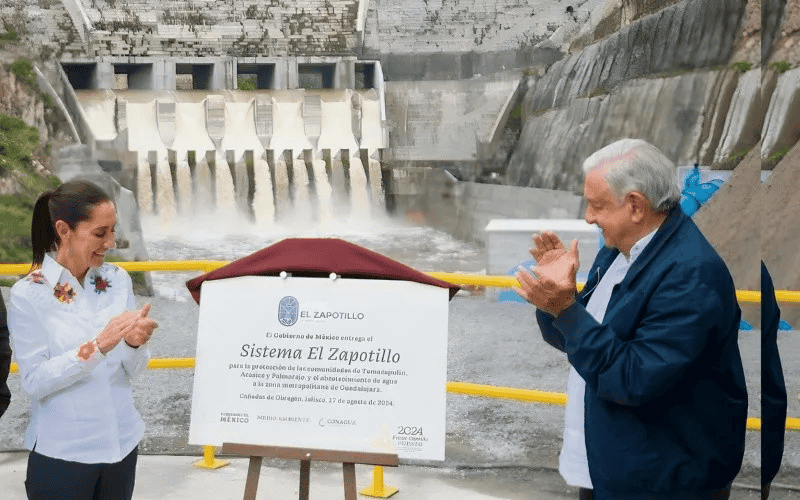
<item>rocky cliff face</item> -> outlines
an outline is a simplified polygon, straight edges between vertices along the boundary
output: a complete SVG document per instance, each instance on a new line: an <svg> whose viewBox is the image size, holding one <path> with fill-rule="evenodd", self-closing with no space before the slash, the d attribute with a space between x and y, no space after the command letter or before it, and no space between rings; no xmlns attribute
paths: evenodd
<svg viewBox="0 0 800 500"><path fill-rule="evenodd" d="M42 97L7 68L0 64L0 113L21 118L27 125L36 127L39 133L39 142L43 146L55 139L63 141L69 139L61 124L57 113L54 108L46 107Z"/></svg>
<svg viewBox="0 0 800 500"><path fill-rule="evenodd" d="M744 12L741 0L721 0L717 2L685 1L628 25L609 37L553 65L542 78L537 80L526 97L525 110L531 113L563 106L578 96L585 96L598 89L609 91L625 81L669 71L711 67L728 63Z"/></svg>
<svg viewBox="0 0 800 500"><path fill-rule="evenodd" d="M669 78L637 79L625 82L611 92L592 97L579 97L568 101L565 105L531 117L523 129L518 145L510 161L508 175L512 185L566 190L582 194L583 182L582 161L599 148L619 138L628 137L642 138L657 145L671 158L681 164L693 163L698 148L704 121L704 105L723 80L732 76L724 72L704 71Z"/></svg>
<svg viewBox="0 0 800 500"><path fill-rule="evenodd" d="M762 15L759 2L684 0L624 25L623 3L608 2L605 7L617 5L618 9L596 10L621 26L620 30L552 65L543 75L530 78L523 104L524 128L507 166L507 181L513 185L567 190L579 193L582 188L581 164L588 155L607 144L624 137L638 137L650 141L663 150L677 164L725 165L731 157L741 158L765 135L771 138L765 142L765 155L797 141L797 112L793 113L799 97L796 72L766 67L762 81L760 41ZM775 22L784 28L774 42L775 54L794 43L793 19L781 14ZM790 0L785 12L789 13L800 0Z"/></svg>
<svg viewBox="0 0 800 500"><path fill-rule="evenodd" d="M141 0L121 1L107 0L0 0L0 17L8 29L10 25L35 45L62 59L108 56L196 56L222 55L253 56L343 54L352 55L358 47L356 32L358 2L354 0L302 0L287 2L272 0L254 0L250 2L233 2L226 0L212 0L200 2Z"/></svg>
<svg viewBox="0 0 800 500"><path fill-rule="evenodd" d="M729 1L711 2L685 0L624 25L623 2L607 3L606 24L596 21L591 44L574 51L569 57L552 65L543 75L530 78L523 104L524 127L506 173L510 184L568 190L580 193L583 179L581 164L587 156L604 145L624 137L639 137L654 143L678 164L702 163L730 169L735 158L741 158L729 181L693 219L728 264L738 289L759 289L759 256L769 265L777 289L800 290L800 261L795 250L800 244L797 215L800 204L800 170L797 166L800 145L800 0ZM795 326L800 319L800 308L783 303L784 318ZM745 319L758 325L758 307L744 305ZM763 187L758 180L761 170L775 170ZM619 25L617 32L605 33L602 26ZM581 44L580 36L572 42L573 49Z"/></svg>

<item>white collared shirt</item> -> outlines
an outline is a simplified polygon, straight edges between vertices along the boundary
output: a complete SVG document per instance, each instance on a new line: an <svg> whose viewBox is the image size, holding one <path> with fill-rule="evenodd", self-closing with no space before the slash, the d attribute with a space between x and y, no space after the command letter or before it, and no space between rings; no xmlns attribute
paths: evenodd
<svg viewBox="0 0 800 500"><path fill-rule="evenodd" d="M113 317L135 308L131 279L125 271L110 263L89 270L84 280L85 289L68 270L46 254L41 269L31 273L12 287L10 304L8 308L8 322L23 389L31 396L31 418L25 438L25 447L52 458L85 463L116 463L126 457L144 436L144 423L134 407L130 379L145 370L150 357L147 345L134 350L122 341L104 356L97 350L88 361L79 360L77 354L79 346L96 337Z"/></svg>
<svg viewBox="0 0 800 500"><path fill-rule="evenodd" d="M585 382L575 369L570 366L567 390L567 400L563 441L559 464L559 472L569 485L592 489L592 485L589 473L584 430L584 406ZM598 323L602 323L614 286L621 282L636 259L654 236L657 228L633 244L628 258L621 251L600 280L587 304L586 309Z"/></svg>

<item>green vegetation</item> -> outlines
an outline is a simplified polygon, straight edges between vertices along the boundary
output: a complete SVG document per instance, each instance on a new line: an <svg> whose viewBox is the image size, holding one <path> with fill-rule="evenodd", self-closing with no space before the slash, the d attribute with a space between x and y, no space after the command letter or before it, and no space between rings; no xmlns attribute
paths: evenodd
<svg viewBox="0 0 800 500"><path fill-rule="evenodd" d="M0 262L9 263L23 263L31 261L30 229L33 206L40 193L57 186L60 182L56 176L43 177L36 173L31 165L31 160L38 143L38 132L36 128L27 126L22 119L6 115L0 114L0 177L10 179L20 185L20 192L14 195L0 196Z"/></svg>
<svg viewBox="0 0 800 500"><path fill-rule="evenodd" d="M592 98L600 96L609 94L611 92L603 86L599 86L590 92L588 96L590 98Z"/></svg>
<svg viewBox="0 0 800 500"><path fill-rule="evenodd" d="M0 196L0 263L29 263L31 259L30 231L32 216L32 209L14 196Z"/></svg>
<svg viewBox="0 0 800 500"><path fill-rule="evenodd" d="M22 119L6 115L0 114L0 176L4 176L21 166L23 161L29 158L38 144L38 130L34 127L28 127Z"/></svg>
<svg viewBox="0 0 800 500"><path fill-rule="evenodd" d="M33 71L33 67L31 61L23 58L15 61L11 64L10 69L12 73L32 90L37 89L36 78Z"/></svg>
<svg viewBox="0 0 800 500"><path fill-rule="evenodd" d="M537 77L541 75L541 71L539 68L535 67L526 67L523 72L525 76L533 77Z"/></svg>
<svg viewBox="0 0 800 500"><path fill-rule="evenodd" d="M784 156L789 152L790 148L791 147L785 147L774 152L769 156L768 161L775 161L776 163L783 159Z"/></svg>
<svg viewBox="0 0 800 500"><path fill-rule="evenodd" d="M43 93L39 91L38 85L31 61L23 58L15 61L10 67L11 72L25 85L41 99L45 108L49 110L55 110L55 105L50 95Z"/></svg>
<svg viewBox="0 0 800 500"><path fill-rule="evenodd" d="M753 147L749 147L736 150L730 155L728 159L723 162L719 165L719 168L725 170L732 170L749 154Z"/></svg>
<svg viewBox="0 0 800 500"><path fill-rule="evenodd" d="M19 35L16 31L12 30L5 31L7 32L0 33L0 42L9 42L16 43L20 41Z"/></svg>
<svg viewBox="0 0 800 500"><path fill-rule="evenodd" d="M238 89L246 91L253 91L257 90L257 84L254 79L240 76L238 76L237 81Z"/></svg>
<svg viewBox="0 0 800 500"><path fill-rule="evenodd" d="M791 68L791 64L786 61L774 61L768 66L779 74L781 74L787 71Z"/></svg>
<svg viewBox="0 0 800 500"><path fill-rule="evenodd" d="M43 102L44 107L47 109L54 110L55 106L52 99L50 95L42 93L41 97Z"/></svg>
<svg viewBox="0 0 800 500"><path fill-rule="evenodd" d="M12 189L13 195L0 196L0 263L29 263L31 259L30 231L33 207L39 195L46 190L56 188L61 182L53 175L43 176L35 171L34 162L38 154L49 154L49 148L45 146L39 150L39 134L37 128L29 126L20 118L0 113L0 176ZM32 92L38 94L43 100L46 107L53 108L52 100L39 94L31 60L18 59L6 68ZM0 35L0 40L7 41L19 40L17 34L10 31ZM2 285L7 285L13 282L3 278Z"/></svg>
<svg viewBox="0 0 800 500"><path fill-rule="evenodd" d="M731 64L730 68L740 73L744 73L749 72L752 67L752 63L745 61L738 61Z"/></svg>
<svg viewBox="0 0 800 500"><path fill-rule="evenodd" d="M34 172L31 161L38 144L38 130L34 127L28 127L22 119L11 116L0 114L0 177L14 176L21 187L20 200L32 208L39 194L44 191L59 186L59 180L56 176L43 177ZM15 176L13 172L18 172Z"/></svg>
<svg viewBox="0 0 800 500"><path fill-rule="evenodd" d="M744 149L740 149L733 152L728 160L733 161L737 164L741 162L745 158L752 148L748 148Z"/></svg>
<svg viewBox="0 0 800 500"><path fill-rule="evenodd" d="M792 148L789 146L777 150L770 154L766 160L762 162L762 169L767 170L772 170L780 163L790 150Z"/></svg>

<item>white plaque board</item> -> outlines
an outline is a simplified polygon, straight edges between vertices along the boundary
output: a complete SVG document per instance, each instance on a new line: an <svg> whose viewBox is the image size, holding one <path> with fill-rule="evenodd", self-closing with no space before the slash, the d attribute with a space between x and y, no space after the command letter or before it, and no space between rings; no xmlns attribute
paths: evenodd
<svg viewBox="0 0 800 500"><path fill-rule="evenodd" d="M400 458L444 460L448 310L448 289L411 282L367 279L289 278L247 276L205 282L202 286L189 444L221 446L222 442L368 452L397 453Z"/></svg>

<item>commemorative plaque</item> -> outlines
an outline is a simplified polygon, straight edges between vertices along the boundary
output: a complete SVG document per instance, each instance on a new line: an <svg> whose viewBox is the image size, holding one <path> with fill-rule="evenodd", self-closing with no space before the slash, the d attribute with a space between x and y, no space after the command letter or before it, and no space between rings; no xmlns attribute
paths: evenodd
<svg viewBox="0 0 800 500"><path fill-rule="evenodd" d="M364 452L396 453L400 458L444 460L448 289L413 282L388 280L245 276L205 282L202 287L189 443L200 445L220 445L224 442Z"/></svg>

